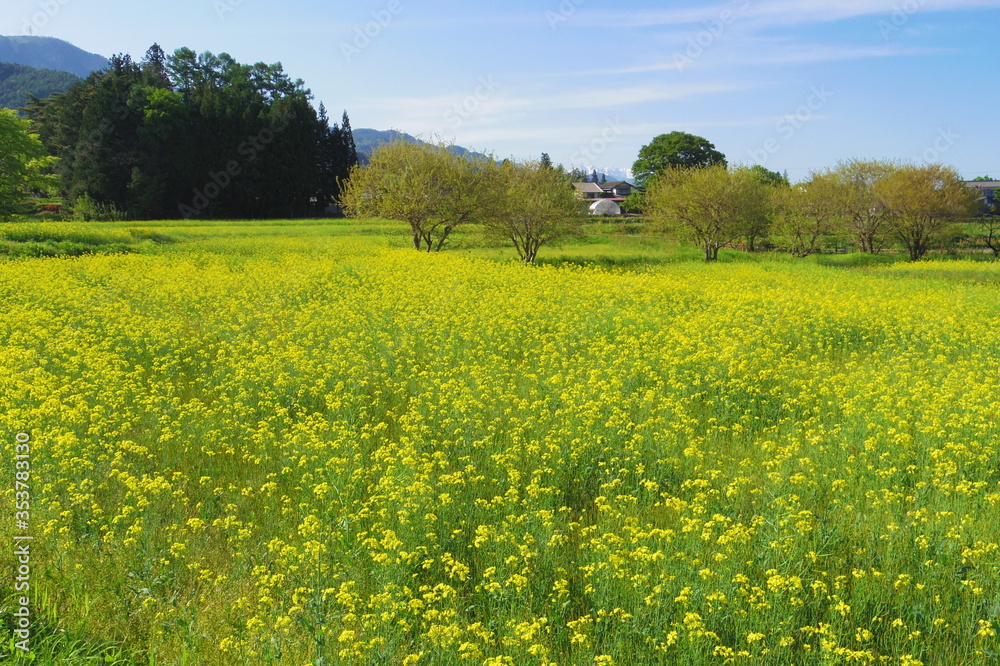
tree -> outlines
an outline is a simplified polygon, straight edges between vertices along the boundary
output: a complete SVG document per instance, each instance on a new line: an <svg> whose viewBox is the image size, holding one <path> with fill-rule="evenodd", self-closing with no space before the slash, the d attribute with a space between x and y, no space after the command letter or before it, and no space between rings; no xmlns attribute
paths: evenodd
<svg viewBox="0 0 1000 666"><path fill-rule="evenodd" d="M55 177L44 173L55 162L55 158L49 156L37 135L32 133L30 121L18 117L14 110L0 109L0 218L5 218L14 213L25 194L34 191L52 191L56 185Z"/></svg>
<svg viewBox="0 0 1000 666"><path fill-rule="evenodd" d="M581 168L574 167L569 173L569 178L571 182L577 183L586 182L587 180L587 175Z"/></svg>
<svg viewBox="0 0 1000 666"><path fill-rule="evenodd" d="M673 167L688 168L700 168L720 164L726 166L726 157L707 139L687 133L677 131L655 137L651 143L642 147L632 169L635 176L637 186L643 188L654 177Z"/></svg>
<svg viewBox="0 0 1000 666"><path fill-rule="evenodd" d="M554 168L550 157L548 153L542 152L540 160L540 168L550 169Z"/></svg>
<svg viewBox="0 0 1000 666"><path fill-rule="evenodd" d="M720 164L699 168L669 167L650 184L645 197L647 212L661 228L689 239L704 251L706 261L716 260L720 249L744 235L762 219L771 216L771 205L766 185L746 169L730 169Z"/></svg>
<svg viewBox="0 0 1000 666"><path fill-rule="evenodd" d="M591 176L590 181L591 182L595 184L599 184L599 178L598 173L594 169Z"/></svg>
<svg viewBox="0 0 1000 666"><path fill-rule="evenodd" d="M775 205L775 222L774 229L778 236L795 257L804 257L819 251L821 239L835 234L839 218L839 209L837 204L838 186L837 179L831 174L814 174L809 182L791 187L774 189L773 194Z"/></svg>
<svg viewBox="0 0 1000 666"><path fill-rule="evenodd" d="M62 95L33 102L28 111L49 151L62 158L59 167L65 195L72 203L81 198L103 210L118 211L132 218L193 217L251 218L307 215L331 199L338 174L345 178L356 153L349 128L330 128L327 117L319 118L302 81L289 79L279 64L240 64L227 54L196 53L184 47L168 57L154 43L141 63L134 63L128 55L113 56L106 70L98 71Z"/></svg>
<svg viewBox="0 0 1000 666"><path fill-rule="evenodd" d="M533 264L542 245L578 235L584 219L570 181L565 174L546 167L541 163L516 164L507 162L503 167L499 176L504 185L502 195L502 205L496 207L486 223L488 231L492 236L512 242L521 260L529 264Z"/></svg>
<svg viewBox="0 0 1000 666"><path fill-rule="evenodd" d="M991 206L982 201L980 204L980 209L975 219L983 235L982 240L993 253L994 260L1000 259L1000 211L996 205Z"/></svg>
<svg viewBox="0 0 1000 666"><path fill-rule="evenodd" d="M473 159L455 155L452 146L441 144L420 144L397 141L377 147L366 166L355 166L341 194L340 203L351 215L374 216L405 221L410 225L414 248L428 252L440 251L451 233L460 226L491 218L500 200L497 193L502 181L498 176L499 166L491 159Z"/></svg>
<svg viewBox="0 0 1000 666"><path fill-rule="evenodd" d="M762 185L769 189L772 201L776 199L778 190L787 189L789 185L788 181L781 174L771 171L760 165L755 165L746 169L750 175L760 181ZM748 252L755 252L757 248L757 242L768 235L773 223L772 215L758 217L755 222L751 224L746 233L746 244Z"/></svg>
<svg viewBox="0 0 1000 666"><path fill-rule="evenodd" d="M875 193L887 213L888 226L908 250L911 261L917 261L925 256L933 244L950 240L957 230L957 223L973 218L977 205L977 193L966 185L955 169L936 164L920 166L902 166L891 170L876 184Z"/></svg>
<svg viewBox="0 0 1000 666"><path fill-rule="evenodd" d="M761 165L754 165L749 168L750 173L757 177L766 185L779 186L789 186L790 184L787 175L772 171Z"/></svg>
<svg viewBox="0 0 1000 666"><path fill-rule="evenodd" d="M883 248L887 239L889 212L877 193L877 184L897 167L890 162L853 160L839 165L836 169L828 173L835 179L837 186L833 192L843 230L851 237L862 252L873 254L880 252Z"/></svg>

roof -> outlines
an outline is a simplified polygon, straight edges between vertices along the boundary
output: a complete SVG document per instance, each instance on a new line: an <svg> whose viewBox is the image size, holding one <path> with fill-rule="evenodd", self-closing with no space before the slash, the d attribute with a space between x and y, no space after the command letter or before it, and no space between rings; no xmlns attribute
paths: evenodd
<svg viewBox="0 0 1000 666"><path fill-rule="evenodd" d="M585 182L583 183L573 183L573 187L579 192L584 193L603 193L604 191L600 185L590 182Z"/></svg>
<svg viewBox="0 0 1000 666"><path fill-rule="evenodd" d="M977 189L993 189L1000 188L1000 180L988 180L986 181L966 181L966 184Z"/></svg>
<svg viewBox="0 0 1000 666"><path fill-rule="evenodd" d="M600 185L605 190L609 190L614 189L621 186L625 186L632 187L632 185L626 181L609 181Z"/></svg>

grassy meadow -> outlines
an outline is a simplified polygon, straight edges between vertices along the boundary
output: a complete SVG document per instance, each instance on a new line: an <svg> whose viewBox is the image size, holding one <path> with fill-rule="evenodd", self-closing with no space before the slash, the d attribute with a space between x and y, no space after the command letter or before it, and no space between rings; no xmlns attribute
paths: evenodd
<svg viewBox="0 0 1000 666"><path fill-rule="evenodd" d="M471 234L443 254L417 254L398 222L328 220L257 223L55 223L0 226L1 429L7 439L1 532L15 535L14 434L30 433L32 653L0 644L0 662L45 664L524 665L876 664L953 666L1000 663L1000 263L944 260L912 264L847 255L792 258L727 252L715 266L669 241L600 224L576 244L542 249L539 267L520 266L509 248L484 246ZM14 629L16 558L10 545L0 551L0 623Z"/></svg>

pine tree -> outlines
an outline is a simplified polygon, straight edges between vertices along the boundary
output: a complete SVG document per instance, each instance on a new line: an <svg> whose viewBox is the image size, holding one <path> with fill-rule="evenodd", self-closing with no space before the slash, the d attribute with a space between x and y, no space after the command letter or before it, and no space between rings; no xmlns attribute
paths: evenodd
<svg viewBox="0 0 1000 666"><path fill-rule="evenodd" d="M548 153L542 152L540 162L540 167L546 169L552 169L553 165L550 157Z"/></svg>
<svg viewBox="0 0 1000 666"><path fill-rule="evenodd" d="M599 183L599 178L597 173L594 169L591 176L591 182L596 184Z"/></svg>

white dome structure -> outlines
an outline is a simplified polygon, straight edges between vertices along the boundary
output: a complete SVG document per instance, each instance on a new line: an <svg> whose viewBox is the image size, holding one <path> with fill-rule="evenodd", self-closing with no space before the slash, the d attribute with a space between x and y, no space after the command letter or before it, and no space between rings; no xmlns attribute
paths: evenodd
<svg viewBox="0 0 1000 666"><path fill-rule="evenodd" d="M603 199L595 202L590 206L590 214L594 215L609 216L618 216L622 215L622 211L619 205L614 201L607 199Z"/></svg>

